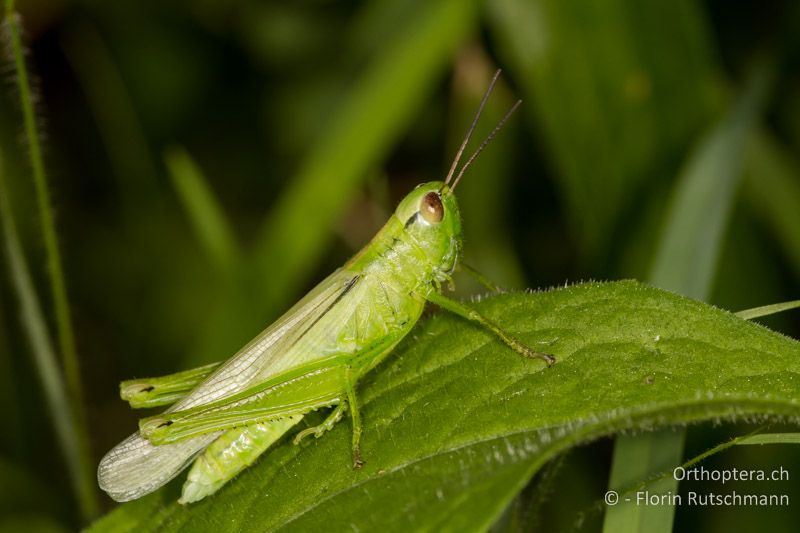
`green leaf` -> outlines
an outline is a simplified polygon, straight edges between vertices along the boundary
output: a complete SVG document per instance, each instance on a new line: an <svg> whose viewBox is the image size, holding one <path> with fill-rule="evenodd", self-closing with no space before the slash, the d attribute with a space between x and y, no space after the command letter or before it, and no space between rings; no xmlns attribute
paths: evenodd
<svg viewBox="0 0 800 533"><path fill-rule="evenodd" d="M174 485L140 500L123 505L93 526L92 531L143 530L173 531L185 527L200 531L273 530L368 530L372 529L477 531L486 529L542 465L569 447L622 430L642 429L707 420L750 418L754 415L795 420L800 416L800 343L703 303L630 281L607 283L589 283L544 292L507 294L486 299L475 306L532 346L555 354L559 361L551 368L517 356L481 329L449 315L439 315L417 328L388 361L359 385L365 423L363 450L367 463L362 471L353 471L350 464L350 428L347 420L318 441L298 448L285 441L215 495L196 505L180 507Z"/></svg>

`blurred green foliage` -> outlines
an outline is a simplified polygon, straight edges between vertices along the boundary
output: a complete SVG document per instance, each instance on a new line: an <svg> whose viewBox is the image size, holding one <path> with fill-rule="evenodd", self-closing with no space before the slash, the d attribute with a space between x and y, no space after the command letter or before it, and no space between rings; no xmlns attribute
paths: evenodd
<svg viewBox="0 0 800 533"><path fill-rule="evenodd" d="M45 158L82 373L94 460L133 429L136 417L116 396L119 380L174 371L227 357L369 239L399 199L418 182L442 177L492 71L501 66L506 72L480 127L484 134L517 96L524 100L522 111L484 153L458 189L465 223L466 260L503 285L545 287L583 279L650 278L664 236L677 230L688 240L709 228L670 223L680 182L707 141L734 111L754 71L766 68L769 81L733 154L721 162L732 186L706 198L730 197L714 229L699 241L710 273L707 300L733 310L797 298L800 269L800 5L789 0L768 3L678 0L674 2L559 0L389 0L381 2L282 2L197 0L178 2L34 0L19 2L44 134ZM0 444L0 529L12 529L34 516L42 530L72 529L81 522L24 336L4 254L0 299L0 409L6 437ZM4 59L8 89L0 102L0 139L9 194L19 233L52 333L56 330L39 221L9 57ZM554 475L552 497L539 518L546 530L571 526L574 515L603 494L611 457L609 440L572 453ZM675 522L682 531L725 531L747 523L778 531L797 521L796 510L722 510L678 508ZM691 427L685 451L687 457L745 429ZM766 455L755 447L744 447L712 459L720 466L759 467ZM794 313L762 321L795 338L800 332ZM783 467L800 467L797 453L780 446ZM698 255L674 256L675 273ZM459 279L459 290L468 295L475 287Z"/></svg>

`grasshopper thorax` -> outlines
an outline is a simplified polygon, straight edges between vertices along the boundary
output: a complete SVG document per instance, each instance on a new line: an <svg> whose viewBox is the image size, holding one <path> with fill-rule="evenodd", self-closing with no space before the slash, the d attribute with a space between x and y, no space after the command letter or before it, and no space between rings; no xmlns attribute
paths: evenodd
<svg viewBox="0 0 800 533"><path fill-rule="evenodd" d="M461 223L458 205L454 194L444 183L439 181L425 183L418 186L401 201L395 212L395 217L402 223L403 233L417 245L422 253L421 259L430 266L438 277L446 277L455 268L461 246Z"/></svg>

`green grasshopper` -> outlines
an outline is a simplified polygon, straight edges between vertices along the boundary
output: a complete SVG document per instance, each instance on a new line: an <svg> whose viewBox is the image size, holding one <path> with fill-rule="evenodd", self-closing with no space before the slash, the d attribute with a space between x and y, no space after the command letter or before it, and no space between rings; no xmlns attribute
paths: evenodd
<svg viewBox="0 0 800 533"><path fill-rule="evenodd" d="M444 181L421 184L401 201L393 215L368 245L225 363L218 363L163 377L121 382L121 396L134 408L173 405L160 415L140 419L139 430L110 451L99 463L98 485L116 501L134 500L161 487L194 461L182 491L181 503L195 502L213 493L253 462L312 410L335 407L320 425L296 433L294 444L313 434L317 438L330 429L349 411L352 422L352 454L355 469L363 465L360 446L362 427L356 392L357 381L384 359L419 320L427 301L486 328L512 349L526 357L543 359L549 367L556 360L550 355L533 351L475 310L441 294L443 285L449 282L459 260L462 244L460 215L454 192L466 169L519 106L518 100L457 173L456 168L500 73L498 69L484 95L472 123Z"/></svg>

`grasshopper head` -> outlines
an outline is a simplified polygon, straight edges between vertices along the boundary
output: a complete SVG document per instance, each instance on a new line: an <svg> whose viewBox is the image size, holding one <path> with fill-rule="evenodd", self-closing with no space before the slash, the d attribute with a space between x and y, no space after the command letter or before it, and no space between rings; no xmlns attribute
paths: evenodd
<svg viewBox="0 0 800 533"><path fill-rule="evenodd" d="M467 169L519 106L521 101L517 101L456 173L457 168L487 100L500 74L497 69L481 102L471 125L455 157L444 181L430 182L422 184L404 198L396 209L395 216L403 225L404 234L411 238L425 256L420 258L440 282L446 280L456 265L461 246L461 225L459 211L454 191Z"/></svg>
<svg viewBox="0 0 800 533"><path fill-rule="evenodd" d="M454 193L442 183L437 181L421 184L402 200L395 211L395 216L404 224L405 230L425 252L427 258L438 270L449 273L455 266L461 246L461 223L458 205Z"/></svg>

